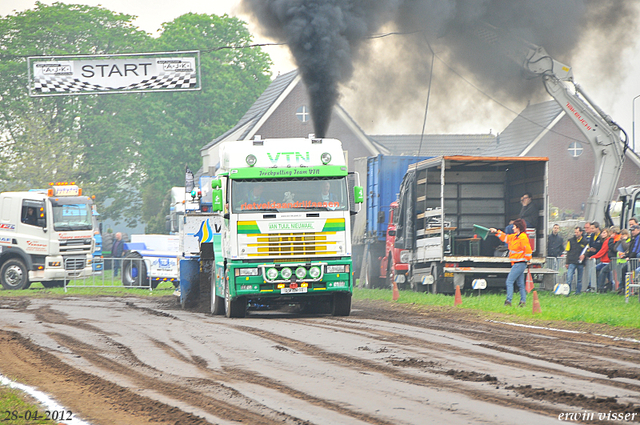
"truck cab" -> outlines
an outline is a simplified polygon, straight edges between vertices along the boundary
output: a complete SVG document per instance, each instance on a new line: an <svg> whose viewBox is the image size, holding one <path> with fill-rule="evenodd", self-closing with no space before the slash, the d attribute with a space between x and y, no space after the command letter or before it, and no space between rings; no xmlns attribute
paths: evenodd
<svg viewBox="0 0 640 425"><path fill-rule="evenodd" d="M385 248L386 256L382 257L380 266L381 268L380 275L387 277L387 286L390 287L395 280L397 285L402 285L409 282L407 274L409 270L408 258L404 258L406 254L402 255L402 250L395 247L396 231L398 223L398 202L391 202L389 214L389 221L386 234Z"/></svg>
<svg viewBox="0 0 640 425"><path fill-rule="evenodd" d="M0 194L0 282L4 289L27 289L32 282L40 282L46 287L64 286L65 280L90 276L92 272L92 254L94 249L92 203L91 199L81 195L81 189L75 185L59 184L47 189L19 192L5 192Z"/></svg>
<svg viewBox="0 0 640 425"><path fill-rule="evenodd" d="M185 254L191 254L186 242L198 237L201 257L215 258L211 292L211 313L243 318L248 308L259 309L287 305L298 305L302 311L313 312L327 311L340 317L350 313L353 284L353 270L351 256L351 215L356 213L351 206L362 202L362 188L354 186L353 176L348 173L341 142L334 139L257 139L222 143L220 148L221 165L213 182L213 215L189 231L185 223ZM186 268L181 259L181 302L186 301L189 293ZM197 212L184 217L199 216L206 217L207 213Z"/></svg>

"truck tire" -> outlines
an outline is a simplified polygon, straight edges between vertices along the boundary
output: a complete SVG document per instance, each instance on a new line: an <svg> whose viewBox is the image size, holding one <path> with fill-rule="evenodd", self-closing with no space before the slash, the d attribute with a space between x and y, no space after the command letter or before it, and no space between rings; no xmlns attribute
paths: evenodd
<svg viewBox="0 0 640 425"><path fill-rule="evenodd" d="M387 263L386 284L386 289L393 289L394 278L394 274L393 269L394 271L392 256L391 258L391 253L389 253L387 258L389 258L388 262Z"/></svg>
<svg viewBox="0 0 640 425"><path fill-rule="evenodd" d="M247 306L247 301L244 297L240 297L233 300L231 299L228 279L225 283L225 314L227 318L242 318L246 316Z"/></svg>
<svg viewBox="0 0 640 425"><path fill-rule="evenodd" d="M349 316L351 308L351 299L352 297L350 293L335 293L333 301L332 316Z"/></svg>
<svg viewBox="0 0 640 425"><path fill-rule="evenodd" d="M363 261L363 273L361 273L360 283L359 286L369 289L373 289L380 288L382 284L379 275L379 270L380 266L379 262L373 262L371 252L372 251L368 250L365 257Z"/></svg>
<svg viewBox="0 0 640 425"><path fill-rule="evenodd" d="M148 284L147 272L146 265L141 255L137 252L129 252L122 260L122 282L123 286L135 287L144 286ZM156 288L159 282L152 282L152 288Z"/></svg>
<svg viewBox="0 0 640 425"><path fill-rule="evenodd" d="M211 286L211 307L210 311L212 315L225 315L225 298L221 297L216 294L216 274L215 270L212 271Z"/></svg>
<svg viewBox="0 0 640 425"><path fill-rule="evenodd" d="M44 287L45 288L53 288L64 287L65 280L54 280L53 281L41 282L41 283Z"/></svg>
<svg viewBox="0 0 640 425"><path fill-rule="evenodd" d="M28 289L30 285L27 268L23 261L17 258L13 258L6 261L0 268L0 282L3 288L9 290L17 290Z"/></svg>

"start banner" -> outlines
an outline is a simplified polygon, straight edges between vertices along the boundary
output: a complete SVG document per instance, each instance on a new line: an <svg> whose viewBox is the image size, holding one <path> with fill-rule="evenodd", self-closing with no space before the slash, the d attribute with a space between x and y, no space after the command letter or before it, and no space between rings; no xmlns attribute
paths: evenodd
<svg viewBox="0 0 640 425"><path fill-rule="evenodd" d="M142 92L155 91L175 91L200 90L200 64L199 51L154 53L119 55L99 55L44 57L29 57L29 95L35 97L44 96L94 94Z"/></svg>

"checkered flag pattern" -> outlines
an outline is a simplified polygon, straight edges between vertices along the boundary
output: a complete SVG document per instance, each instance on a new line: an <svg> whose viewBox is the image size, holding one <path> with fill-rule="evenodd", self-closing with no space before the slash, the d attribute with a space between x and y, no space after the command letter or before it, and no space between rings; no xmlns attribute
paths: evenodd
<svg viewBox="0 0 640 425"><path fill-rule="evenodd" d="M153 76L147 80L121 87L106 87L89 83L78 79L65 76L44 76L36 78L34 82L34 90L38 93L59 93L76 92L99 91L105 92L110 91L145 90L180 89L196 88L197 84L197 77L195 73L184 74L172 73L161 76Z"/></svg>

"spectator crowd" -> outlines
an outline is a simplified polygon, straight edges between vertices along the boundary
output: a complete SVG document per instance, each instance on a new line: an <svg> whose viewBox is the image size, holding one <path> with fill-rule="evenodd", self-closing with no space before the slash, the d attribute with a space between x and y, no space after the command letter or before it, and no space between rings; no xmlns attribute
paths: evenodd
<svg viewBox="0 0 640 425"><path fill-rule="evenodd" d="M561 235L558 224L554 225L547 241L547 251L549 257L564 257L567 271L566 282L570 287L573 294L579 295L585 286L584 292L597 292L602 293L610 291L622 292L624 288L624 277L629 270L628 259L640 258L640 226L636 218L630 218L629 223L629 230L620 228L616 226L601 229L598 222L587 222L583 228L578 226L573 229L573 235L565 244Z"/></svg>

